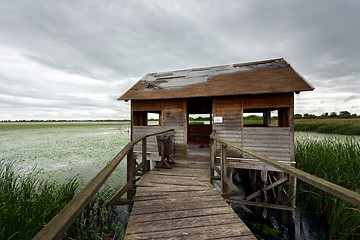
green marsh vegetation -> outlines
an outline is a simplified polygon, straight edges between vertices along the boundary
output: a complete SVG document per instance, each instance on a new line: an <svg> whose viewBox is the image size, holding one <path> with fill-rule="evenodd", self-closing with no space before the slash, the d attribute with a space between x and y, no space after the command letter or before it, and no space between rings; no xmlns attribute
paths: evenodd
<svg viewBox="0 0 360 240"><path fill-rule="evenodd" d="M295 131L309 132L326 133L336 134L349 135L360 135L360 118L350 118L348 119L344 118L340 119L336 118L329 118L323 119L320 118L316 119L295 119Z"/></svg>
<svg viewBox="0 0 360 240"><path fill-rule="evenodd" d="M74 197L79 187L78 179L74 178L66 182L61 183L56 181L50 182L37 178L36 171L25 176L17 174L15 169L11 163L4 163L4 161L0 161L0 235L5 239L30 239L36 235L43 227L49 221ZM119 214L115 207L107 207L106 202L112 195L113 192L107 187L94 197L94 198L83 211L81 215L70 229L65 236L68 239L101 239L120 238L124 233L124 226L120 221L116 221Z"/></svg>
<svg viewBox="0 0 360 240"><path fill-rule="evenodd" d="M64 207L66 203L102 169L129 141L129 122L18 122L14 123L5 122L0 124L0 186L1 190L0 205L0 236L6 239L30 239L55 215ZM66 235L66 239L107 239L111 238L120 239L123 233L127 210L119 207L107 207L105 204L115 190L126 182L125 165L121 164L108 181L104 188L89 204Z"/></svg>
<svg viewBox="0 0 360 240"><path fill-rule="evenodd" d="M295 147L295 152L297 167L302 170L359 193L360 193L360 143L358 139L353 137L348 137L340 139L335 137L325 138L307 138L302 137L297 139ZM311 209L321 215L326 217L329 227L329 239L360 239L360 208L352 205L340 199L315 188L303 182L299 181L298 194L299 202L307 208Z"/></svg>

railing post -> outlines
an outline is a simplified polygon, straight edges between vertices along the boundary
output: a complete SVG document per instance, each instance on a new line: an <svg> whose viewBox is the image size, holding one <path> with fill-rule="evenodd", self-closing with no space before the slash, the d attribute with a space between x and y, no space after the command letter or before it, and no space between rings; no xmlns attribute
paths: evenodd
<svg viewBox="0 0 360 240"><path fill-rule="evenodd" d="M127 155L127 180L130 184L131 186L127 192L127 198L128 200L132 200L134 197L134 188L135 174L134 169L135 171L135 164L133 156L133 146L129 151Z"/></svg>
<svg viewBox="0 0 360 240"><path fill-rule="evenodd" d="M296 208L296 195L297 179L296 177L290 174L288 175L289 181L289 190L290 206L294 209ZM295 210L292 211L290 212L289 223L291 227L295 226Z"/></svg>
<svg viewBox="0 0 360 240"><path fill-rule="evenodd" d="M144 138L142 141L142 161L143 165L142 170L143 174L144 174L150 170L150 163L151 162L147 161L147 138Z"/></svg>
<svg viewBox="0 0 360 240"><path fill-rule="evenodd" d="M216 154L216 141L212 139L210 139L210 181L214 176L214 170L212 166L216 165L215 164Z"/></svg>
<svg viewBox="0 0 360 240"><path fill-rule="evenodd" d="M228 191L228 187L225 181L227 180L225 180L227 177L227 146L223 144L221 144L221 179L222 191L223 193L227 193Z"/></svg>

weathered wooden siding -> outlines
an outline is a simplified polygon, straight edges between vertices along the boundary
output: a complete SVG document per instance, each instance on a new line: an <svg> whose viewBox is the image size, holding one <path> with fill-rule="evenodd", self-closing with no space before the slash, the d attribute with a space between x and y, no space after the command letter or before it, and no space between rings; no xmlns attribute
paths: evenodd
<svg viewBox="0 0 360 240"><path fill-rule="evenodd" d="M280 94L230 97L219 97L213 99L213 117L220 116L224 119L222 123L214 123L213 127L216 132L217 136L226 140L262 154L266 156L283 162L294 163L293 150L293 118L289 119L290 123L285 127L244 127L242 122L243 116L243 112L250 109L253 110L259 109L259 111L266 109L289 108L291 113L293 112L293 94ZM242 154L237 151L229 149L227 153L230 158L235 158L229 162L233 167L249 169L277 171L277 170L263 163L252 157Z"/></svg>
<svg viewBox="0 0 360 240"><path fill-rule="evenodd" d="M222 123L213 123L213 129L216 130L216 134L221 138L227 139L228 141L236 143L241 144L242 117L242 113L241 100L240 98L232 97L226 97L222 98L215 98L213 101L213 113L214 117L222 117L223 121Z"/></svg>
<svg viewBox="0 0 360 240"><path fill-rule="evenodd" d="M246 148L257 152L278 161L291 163L291 152L290 147L292 146L291 141L289 128L269 127L245 127L243 130L243 140L241 146ZM239 168L250 169L265 170L278 171L270 166L259 161L257 159L246 154L244 154L242 159L238 160L236 164L233 160L233 166Z"/></svg>
<svg viewBox="0 0 360 240"><path fill-rule="evenodd" d="M284 93L282 94L252 95L244 96L240 99L242 99L242 105L244 109L252 109L271 108L275 108L290 107L292 102L291 100L293 95L293 93Z"/></svg>
<svg viewBox="0 0 360 240"><path fill-rule="evenodd" d="M164 130L173 129L175 130L175 152L182 152L186 151L186 117L186 101L181 99L175 100L157 100L147 101L143 100L139 101L132 101L132 111L146 111L161 112L159 122L160 120L160 126L137 126L133 124L137 121L133 121L132 132L132 138L134 139L143 136L143 135ZM153 153L151 159L160 158L157 156L158 150L156 137L151 137L147 139L148 152ZM141 151L141 144L137 144L134 148L135 151Z"/></svg>
<svg viewBox="0 0 360 240"><path fill-rule="evenodd" d="M186 103L185 99L175 99L173 100L164 100L163 105L162 124L165 129L175 129L175 152L182 153L186 152L187 144L187 130L186 107Z"/></svg>

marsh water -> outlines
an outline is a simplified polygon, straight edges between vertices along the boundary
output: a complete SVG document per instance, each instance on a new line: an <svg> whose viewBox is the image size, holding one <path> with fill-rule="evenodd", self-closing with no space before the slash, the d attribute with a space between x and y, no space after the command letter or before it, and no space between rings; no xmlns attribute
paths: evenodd
<svg viewBox="0 0 360 240"><path fill-rule="evenodd" d="M34 173L40 178L52 180L63 181L76 177L81 180L81 184L85 185L126 145L129 141L129 124L125 122L87 122L83 123L75 122L70 122L46 123L0 123L0 160L12 162L14 166L20 174L25 174ZM111 184L116 186L124 184L126 177L125 163L122 162L109 181Z"/></svg>
<svg viewBox="0 0 360 240"><path fill-rule="evenodd" d="M48 179L52 181L65 181L74 177L81 179L83 185L89 182L130 140L129 131L129 123L125 122L103 122L99 123L95 122L78 123L73 123L0 123L0 160L12 162L20 174L36 173L39 178ZM326 223L314 214L299 207L296 214L297 218L295 226L295 234L289 234L287 229L283 227L275 220L270 218L262 223L262 227L267 226L274 229L281 227L281 234L279 239L326 239ZM126 164L124 161L118 168L110 179L108 184L114 187L120 186L124 184L126 179ZM301 139L316 138L320 139L329 137L342 139L347 137L344 136L324 134L306 133L296 133L296 138ZM265 229L265 235L259 232L256 236L260 239L277 239L273 237L267 238ZM269 216L278 216L280 213L270 213ZM360 136L355 136L356 140L360 140Z"/></svg>

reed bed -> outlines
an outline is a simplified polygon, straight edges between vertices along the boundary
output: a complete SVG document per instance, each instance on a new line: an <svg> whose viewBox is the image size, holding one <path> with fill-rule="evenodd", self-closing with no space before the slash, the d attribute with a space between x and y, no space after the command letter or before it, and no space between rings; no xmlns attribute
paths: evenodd
<svg viewBox="0 0 360 240"><path fill-rule="evenodd" d="M42 229L44 225L52 219L75 195L78 190L79 181L75 178L63 183L57 182L48 182L37 178L35 168L32 174L24 175L19 175L11 163L0 161L0 235L2 239L31 239L38 232ZM124 232L124 227L121 220L119 222L120 210L114 207L106 207L106 199L113 193L107 188L102 191L89 203L75 223L66 234L65 239L121 239Z"/></svg>
<svg viewBox="0 0 360 240"><path fill-rule="evenodd" d="M326 133L336 134L349 135L360 135L360 119L359 118L355 119L295 119L295 131L309 132Z"/></svg>
<svg viewBox="0 0 360 240"><path fill-rule="evenodd" d="M0 165L0 235L5 239L30 239L43 227L45 223L51 220L53 216L57 214L73 197L78 185L77 179L73 179L65 183L54 182L50 183L43 180L38 180L34 173L24 176L18 175L12 165L1 160Z"/></svg>
<svg viewBox="0 0 360 240"><path fill-rule="evenodd" d="M354 191L360 192L360 142L353 138L349 137L340 140L335 138L326 138L320 139L312 138L302 139L297 139L296 144L296 157L297 167L302 170ZM305 183L300 182L298 194L300 203L326 217L329 227L329 239L360 239L360 208L352 205L340 199L315 188Z"/></svg>

